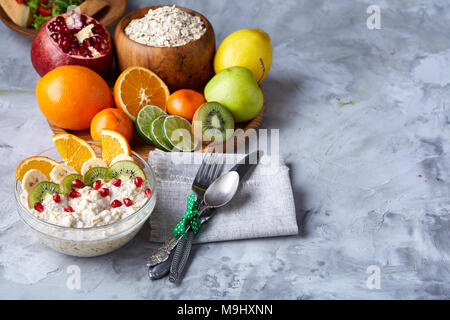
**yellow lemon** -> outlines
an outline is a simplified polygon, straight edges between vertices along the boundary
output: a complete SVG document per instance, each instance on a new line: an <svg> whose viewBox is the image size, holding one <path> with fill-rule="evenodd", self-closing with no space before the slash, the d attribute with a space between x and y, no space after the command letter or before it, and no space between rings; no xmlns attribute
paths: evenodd
<svg viewBox="0 0 450 320"><path fill-rule="evenodd" d="M260 29L241 29L227 36L220 45L216 53L214 61L214 67L216 74L227 67L240 66L245 67L251 70L257 82L260 83L266 76L270 69L272 62L272 50L271 41L269 35Z"/></svg>

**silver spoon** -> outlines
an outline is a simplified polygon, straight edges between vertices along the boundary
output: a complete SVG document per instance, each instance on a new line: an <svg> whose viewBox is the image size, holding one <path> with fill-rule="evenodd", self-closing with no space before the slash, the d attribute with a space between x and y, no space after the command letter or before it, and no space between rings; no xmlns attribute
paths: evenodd
<svg viewBox="0 0 450 320"><path fill-rule="evenodd" d="M205 192L203 200L199 208L199 217L206 209L220 207L226 205L234 197L239 185L239 174L235 171L230 171L213 182ZM181 241L177 246L171 266L169 280L172 282L176 282L179 278L187 262L191 250L193 238L193 234L189 232L189 239Z"/></svg>
<svg viewBox="0 0 450 320"><path fill-rule="evenodd" d="M234 197L239 185L239 174L235 171L231 171L217 179L211 184L205 192L203 201L199 207L199 217L207 208L214 208L222 206L226 204ZM172 250L174 249L181 237L177 238L174 236L167 240L162 246L152 254L147 263L148 268L167 260ZM188 225L186 232L190 227Z"/></svg>

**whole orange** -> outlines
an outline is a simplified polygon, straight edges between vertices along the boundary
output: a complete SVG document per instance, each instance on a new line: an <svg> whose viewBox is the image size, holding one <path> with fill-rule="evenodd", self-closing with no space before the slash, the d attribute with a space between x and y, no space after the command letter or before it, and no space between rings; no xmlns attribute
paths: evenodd
<svg viewBox="0 0 450 320"><path fill-rule="evenodd" d="M110 89L104 79L95 72L85 67L70 65L56 68L44 75L38 82L36 88L37 101L40 108L45 117L52 123L64 129L79 130L88 129L94 116L103 109L113 107L113 99Z"/></svg>
<svg viewBox="0 0 450 320"><path fill-rule="evenodd" d="M181 89L171 94L167 102L167 112L172 115L178 115L190 121L192 121L193 116L195 112L202 104L206 103L204 96L200 93L196 91L188 89Z"/></svg>
<svg viewBox="0 0 450 320"><path fill-rule="evenodd" d="M101 129L109 129L117 132L121 134L125 137L128 142L130 142L133 136L134 129L134 125L133 121L129 118L125 112L120 109L114 108L108 108L103 110L96 114L92 120L91 125L90 131L93 141L101 141Z"/></svg>

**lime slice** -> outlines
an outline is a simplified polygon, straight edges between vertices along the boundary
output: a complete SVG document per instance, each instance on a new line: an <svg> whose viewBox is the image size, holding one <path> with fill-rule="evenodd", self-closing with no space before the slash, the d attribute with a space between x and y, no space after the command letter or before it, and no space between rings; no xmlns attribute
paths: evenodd
<svg viewBox="0 0 450 320"><path fill-rule="evenodd" d="M166 115L162 115L160 116L159 116L151 122L149 129L149 135L151 139L153 144L157 147L165 151L170 151L172 148L166 144L163 138L161 133L162 131L162 127L164 120L167 116Z"/></svg>
<svg viewBox="0 0 450 320"><path fill-rule="evenodd" d="M194 137L192 133L192 127L189 121L180 116L174 115L170 115L165 118L161 129L164 142L168 145L173 149L180 151L187 152L193 151L196 147L196 143Z"/></svg>
<svg viewBox="0 0 450 320"><path fill-rule="evenodd" d="M151 122L158 117L162 115L166 115L166 113L160 108L156 106L152 105L147 105L142 108L138 113L136 118L135 125L139 137L147 143L154 144L149 134L150 126Z"/></svg>

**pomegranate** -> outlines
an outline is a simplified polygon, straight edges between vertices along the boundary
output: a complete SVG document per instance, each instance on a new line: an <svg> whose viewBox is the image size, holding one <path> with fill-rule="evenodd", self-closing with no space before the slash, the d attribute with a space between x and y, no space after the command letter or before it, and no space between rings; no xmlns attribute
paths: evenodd
<svg viewBox="0 0 450 320"><path fill-rule="evenodd" d="M98 191L100 195L100 196L105 197L109 195L110 193L108 188L101 188L99 189L98 190Z"/></svg>
<svg viewBox="0 0 450 320"><path fill-rule="evenodd" d="M72 185L76 188L79 188L77 189L84 187L84 185L83 181L79 180L80 179L76 179L72 181Z"/></svg>
<svg viewBox="0 0 450 320"><path fill-rule="evenodd" d="M77 198L81 196L82 195L78 192L74 190L72 190L71 192L70 190L69 197L72 198Z"/></svg>
<svg viewBox="0 0 450 320"><path fill-rule="evenodd" d="M44 210L44 205L43 207L42 203L38 202L36 204L35 202L34 209L37 210L39 212L43 212Z"/></svg>
<svg viewBox="0 0 450 320"><path fill-rule="evenodd" d="M60 203L61 201L61 199L58 193L54 193L53 196L52 196L55 203Z"/></svg>
<svg viewBox="0 0 450 320"><path fill-rule="evenodd" d="M114 208L120 207L122 204L119 200L115 200L111 202L111 207Z"/></svg>
<svg viewBox="0 0 450 320"><path fill-rule="evenodd" d="M91 17L73 11L71 12L58 15L53 17L42 26L37 33L33 41L31 49L31 60L34 67L38 73L42 76L57 67L65 65L79 65L87 67L93 70L102 76L106 74L111 66L113 55L113 50L111 36L107 29L102 26L98 21Z"/></svg>
<svg viewBox="0 0 450 320"><path fill-rule="evenodd" d="M124 204L128 207L132 205L133 205L133 204L132 200L128 198L124 198L123 201Z"/></svg>
<svg viewBox="0 0 450 320"><path fill-rule="evenodd" d="M74 209L70 206L65 206L64 208L64 212L74 212Z"/></svg>
<svg viewBox="0 0 450 320"><path fill-rule="evenodd" d="M143 179L140 177L136 177L134 180L134 182L136 186L137 188L138 186L138 188L142 186L143 182Z"/></svg>
<svg viewBox="0 0 450 320"><path fill-rule="evenodd" d="M98 190L101 188L102 184L103 183L99 180L96 180L93 184L93 189Z"/></svg>
<svg viewBox="0 0 450 320"><path fill-rule="evenodd" d="M118 179L114 178L111 180L111 184L117 187L120 187L121 185L121 179Z"/></svg>

